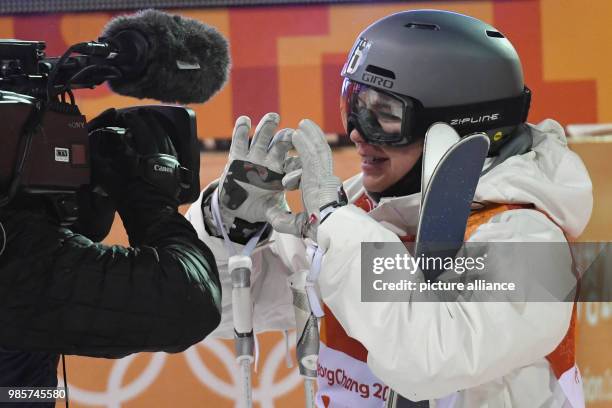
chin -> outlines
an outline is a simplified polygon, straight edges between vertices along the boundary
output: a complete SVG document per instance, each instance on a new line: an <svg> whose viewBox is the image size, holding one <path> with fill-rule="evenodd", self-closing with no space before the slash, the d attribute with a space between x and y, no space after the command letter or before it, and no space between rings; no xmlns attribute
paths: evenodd
<svg viewBox="0 0 612 408"><path fill-rule="evenodd" d="M364 174L362 182L364 187L366 191L374 193L382 193L385 189L389 187L389 183L387 183L377 177L368 176Z"/></svg>

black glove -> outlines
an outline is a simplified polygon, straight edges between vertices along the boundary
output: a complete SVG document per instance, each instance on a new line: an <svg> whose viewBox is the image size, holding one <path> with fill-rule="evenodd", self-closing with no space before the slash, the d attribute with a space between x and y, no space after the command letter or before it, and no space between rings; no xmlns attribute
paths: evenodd
<svg viewBox="0 0 612 408"><path fill-rule="evenodd" d="M139 180L149 184L154 187L174 201L180 192L180 168L172 141L163 128L157 113L147 109L141 109L121 114L112 109L106 111L92 122L92 126L106 125L105 127L92 130L90 134L92 157L92 180L101 186L119 205L129 191L129 186L134 180Z"/></svg>
<svg viewBox="0 0 612 408"><path fill-rule="evenodd" d="M180 190L180 169L175 150L170 138L162 126L156 112L145 108L120 114L113 110L106 111L92 122L96 126L107 126L90 132L92 164L92 180L100 185L113 199L122 218L132 244L138 244L144 230L157 218L170 213L176 213L179 204L178 197ZM116 126L121 129L107 129Z"/></svg>
<svg viewBox="0 0 612 408"><path fill-rule="evenodd" d="M90 142L91 170L92 190L104 195L111 194L113 199L120 196L120 188L116 190L112 187L121 185L121 175L117 172L120 166L116 165L113 161L116 156L121 155L122 157L122 152L128 149L123 130L119 129L122 121L119 114L113 107L106 110L88 123L88 129ZM109 129L115 127L116 131Z"/></svg>
<svg viewBox="0 0 612 408"><path fill-rule="evenodd" d="M83 186L77 192L76 196L78 207L78 218L75 224L71 226L71 230L80 234L84 235L95 242L101 242L108 234L113 224L115 212L115 207L111 198L97 193L92 190L91 186Z"/></svg>
<svg viewBox="0 0 612 408"><path fill-rule="evenodd" d="M84 235L95 242L101 241L107 236L111 229L114 219L116 209L115 204L112 199L95 188L99 183L94 182L92 185L86 185L81 187L77 190L76 197L78 208L78 216L77 220L70 228L75 232ZM109 126L118 126L118 121L116 109L109 109L87 123L88 132ZM92 180L96 180L96 166L91 165L92 176Z"/></svg>

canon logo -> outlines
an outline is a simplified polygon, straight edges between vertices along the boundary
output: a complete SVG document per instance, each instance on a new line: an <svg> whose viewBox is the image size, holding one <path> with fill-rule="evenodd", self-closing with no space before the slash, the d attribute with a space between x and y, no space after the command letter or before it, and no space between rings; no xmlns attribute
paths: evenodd
<svg viewBox="0 0 612 408"><path fill-rule="evenodd" d="M156 171L169 173L173 173L173 169L169 167L164 166L157 164L156 163L153 167L154 170Z"/></svg>
<svg viewBox="0 0 612 408"><path fill-rule="evenodd" d="M362 76L362 80L365 82L373 84L375 86L382 87L390 89L392 88L394 84L393 81L368 73L364 73Z"/></svg>
<svg viewBox="0 0 612 408"><path fill-rule="evenodd" d="M459 119L452 119L450 123L451 127L452 126L462 125L467 123L474 124L488 122L495 121L500 119L500 113L489 114L480 116L476 118L472 117L468 117Z"/></svg>

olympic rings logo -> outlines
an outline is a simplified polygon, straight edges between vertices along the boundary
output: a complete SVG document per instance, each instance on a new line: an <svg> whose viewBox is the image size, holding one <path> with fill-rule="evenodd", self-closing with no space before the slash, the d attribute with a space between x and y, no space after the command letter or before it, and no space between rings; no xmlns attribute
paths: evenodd
<svg viewBox="0 0 612 408"><path fill-rule="evenodd" d="M71 401L85 405L102 406L109 408L119 408L124 404L146 392L162 372L168 356L164 353L153 353L150 360L138 377L124 385L126 374L137 355L131 355L115 361L108 377L106 391L91 391L77 386L69 381L69 397ZM233 351L227 343L217 339L207 339L182 353L191 372L204 387L209 391L235 402L236 406L239 393L239 372ZM277 341L259 364L258 372L253 375L257 377L258 384L253 390L253 400L263 408L273 408L275 400L289 393L300 385L302 381L297 368L292 369L288 374L279 379L277 375L278 370L285 361L286 342L282 338ZM203 359L198 349L215 356L222 362L231 378L229 382L214 373ZM290 334L290 347L295 347L295 336ZM59 378L59 386L63 386L63 379Z"/></svg>

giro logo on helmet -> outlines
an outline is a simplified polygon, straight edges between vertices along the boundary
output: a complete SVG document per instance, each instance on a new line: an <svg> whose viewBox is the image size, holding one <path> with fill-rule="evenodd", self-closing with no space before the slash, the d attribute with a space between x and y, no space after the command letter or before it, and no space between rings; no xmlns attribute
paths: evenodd
<svg viewBox="0 0 612 408"><path fill-rule="evenodd" d="M390 89L393 87L394 83L392 80L386 79L375 75L370 73L364 73L362 76L362 80L365 82L373 84L374 86L388 88L386 89Z"/></svg>
<svg viewBox="0 0 612 408"><path fill-rule="evenodd" d="M453 126L462 125L468 123L474 124L495 121L500 119L500 113L494 113L480 116L475 118L473 117L469 117L458 119L452 119L449 125Z"/></svg>

